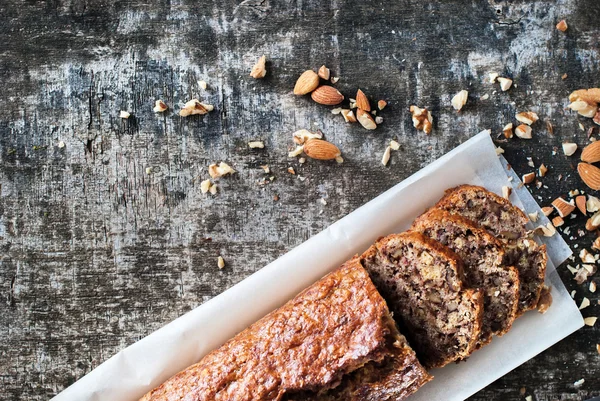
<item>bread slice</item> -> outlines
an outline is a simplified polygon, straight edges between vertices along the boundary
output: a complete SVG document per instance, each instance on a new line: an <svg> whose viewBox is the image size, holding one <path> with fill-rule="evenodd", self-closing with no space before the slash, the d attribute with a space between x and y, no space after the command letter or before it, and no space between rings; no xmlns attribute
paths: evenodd
<svg viewBox="0 0 600 401"><path fill-rule="evenodd" d="M203 358L196 364L177 374L144 396L141 401L194 400L280 400L291 394L320 394L338 386L355 371L357 380L365 384L362 389L375 400L380 389L368 387L369 381L385 381L387 376L398 382L399 393L408 395L432 378L421 366L397 329L385 303L357 258L354 258L307 289L280 308L267 315ZM358 371L362 368L378 370L362 376ZM393 366L406 367L406 379Z"/></svg>
<svg viewBox="0 0 600 401"><path fill-rule="evenodd" d="M502 335L508 331L516 317L519 298L519 276L516 267L504 265L504 249L502 243L489 233L463 217L434 208L422 215L413 223L411 230L420 232L448 247L458 255L464 263L465 281L470 288L481 288L484 296L484 308L482 329L478 342L478 348L490 342L493 335Z"/></svg>
<svg viewBox="0 0 600 401"><path fill-rule="evenodd" d="M527 237L527 231L525 226L529 221L524 212L505 199L479 186L463 185L447 191L445 196L439 201L435 207L465 217L491 232L505 243L506 265L515 266L519 272L520 286L520 297L517 315L536 308L539 299L545 276L547 257L545 245L540 245Z"/></svg>
<svg viewBox="0 0 600 401"><path fill-rule="evenodd" d="M475 348L481 330L483 307L483 297L479 289L463 289L463 278L462 263L456 254L439 243L416 232L389 235L379 240L360 257L376 286L387 301L397 322L415 350L420 361L428 368L440 367L469 355Z"/></svg>

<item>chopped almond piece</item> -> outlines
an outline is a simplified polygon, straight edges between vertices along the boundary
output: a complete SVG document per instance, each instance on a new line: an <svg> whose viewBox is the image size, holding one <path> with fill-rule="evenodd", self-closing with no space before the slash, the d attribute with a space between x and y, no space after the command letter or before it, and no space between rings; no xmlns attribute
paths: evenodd
<svg viewBox="0 0 600 401"><path fill-rule="evenodd" d="M557 216L552 219L552 224L556 227L562 226L564 224L564 220L559 216Z"/></svg>
<svg viewBox="0 0 600 401"><path fill-rule="evenodd" d="M537 114L533 112L522 112L515 115L516 119L521 122L528 125L531 125L536 122L539 118Z"/></svg>
<svg viewBox="0 0 600 401"><path fill-rule="evenodd" d="M399 150L400 146L400 145L397 141L393 140L391 140L389 145L392 149L393 150Z"/></svg>
<svg viewBox="0 0 600 401"><path fill-rule="evenodd" d="M539 168L539 175L540 177L544 177L547 173L548 170L546 166L542 163Z"/></svg>
<svg viewBox="0 0 600 401"><path fill-rule="evenodd" d="M209 175L213 178L218 178L226 175L235 173L236 171L227 164L223 162L220 162L219 165L215 164L211 164L208 169Z"/></svg>
<svg viewBox="0 0 600 401"><path fill-rule="evenodd" d="M223 269L225 266L225 262L222 256L218 256L218 259L217 264L219 269Z"/></svg>
<svg viewBox="0 0 600 401"><path fill-rule="evenodd" d="M508 186L503 186L502 189L502 195L505 199L509 199L510 196L512 192L512 188Z"/></svg>
<svg viewBox="0 0 600 401"><path fill-rule="evenodd" d="M565 32L568 28L568 26L565 20L561 20L558 24L557 22L556 29L558 29L560 31Z"/></svg>
<svg viewBox="0 0 600 401"><path fill-rule="evenodd" d="M584 321L585 325L590 326L594 326L597 320L597 317L586 317L588 318L584 318Z"/></svg>
<svg viewBox="0 0 600 401"><path fill-rule="evenodd" d="M451 100L451 103L454 109L458 111L460 111L466 103L468 99L468 91L464 90L460 90Z"/></svg>
<svg viewBox="0 0 600 401"><path fill-rule="evenodd" d="M564 143L562 144L563 152L566 156L570 156L574 154L577 149L577 144L573 143Z"/></svg>
<svg viewBox="0 0 600 401"><path fill-rule="evenodd" d="M580 212L584 215L586 215L586 199L585 195L580 195L575 197L575 203Z"/></svg>
<svg viewBox="0 0 600 401"><path fill-rule="evenodd" d="M528 173L524 175L523 174L522 180L524 184L528 184L532 183L535 179L535 173Z"/></svg>
<svg viewBox="0 0 600 401"><path fill-rule="evenodd" d="M590 195L588 195L588 199L586 203L586 208L588 212L595 212L599 210L600 210L600 199L594 196Z"/></svg>
<svg viewBox="0 0 600 401"><path fill-rule="evenodd" d="M352 110L344 109L342 109L341 113L346 122L354 123L357 121Z"/></svg>
<svg viewBox="0 0 600 401"><path fill-rule="evenodd" d="M324 65L323 65L319 68L318 72L318 76L323 79L325 80L329 80L330 78L330 69L328 68Z"/></svg>
<svg viewBox="0 0 600 401"><path fill-rule="evenodd" d="M255 148L260 148L260 149L264 148L264 143L261 141L252 141L248 143L248 145L249 147L254 149Z"/></svg>
<svg viewBox="0 0 600 401"><path fill-rule="evenodd" d="M503 133L505 137L505 138L509 139L513 137L513 124L511 123L507 124L506 124L503 129Z"/></svg>
<svg viewBox="0 0 600 401"><path fill-rule="evenodd" d="M391 147L389 146L387 146L382 158L381 163L385 166L387 166L388 163L391 155Z"/></svg>
<svg viewBox="0 0 600 401"><path fill-rule="evenodd" d="M204 194L207 193L212 185L210 179L205 179L207 180L202 181L200 186L201 192L202 193Z"/></svg>
<svg viewBox="0 0 600 401"><path fill-rule="evenodd" d="M156 100L155 103L155 107L154 105L153 111L157 113L161 113L167 110L168 108L168 106L161 100Z"/></svg>
<svg viewBox="0 0 600 401"><path fill-rule="evenodd" d="M590 300L586 297L584 297L579 307L579 311L580 310L584 309L590 306Z"/></svg>
<svg viewBox="0 0 600 401"><path fill-rule="evenodd" d="M529 219L533 222L537 222L538 219L538 217L539 219L537 210L536 212L530 213L528 213Z"/></svg>
<svg viewBox="0 0 600 401"><path fill-rule="evenodd" d="M288 167L287 172L293 175L295 175L296 174L294 169L292 168L294 167Z"/></svg>
<svg viewBox="0 0 600 401"><path fill-rule="evenodd" d="M503 91L507 91L511 87L513 82L511 79L502 77L498 77L497 79L500 84L501 90Z"/></svg>
<svg viewBox="0 0 600 401"><path fill-rule="evenodd" d="M560 217L564 217L569 215L570 213L574 211L575 207L575 206L572 201L568 202L564 199L561 197L559 197L552 202L552 204L558 213Z"/></svg>
<svg viewBox="0 0 600 401"><path fill-rule="evenodd" d="M585 228L589 231L593 231L597 230L600 226L600 212L597 212L589 218L586 222Z"/></svg>
<svg viewBox="0 0 600 401"><path fill-rule="evenodd" d="M532 130L530 126L523 124L522 124L515 128L515 133L519 138L524 139L531 139L532 137Z"/></svg>
<svg viewBox="0 0 600 401"><path fill-rule="evenodd" d="M383 110L387 105L387 102L384 100L379 100L377 104L377 106L379 110Z"/></svg>
<svg viewBox="0 0 600 401"><path fill-rule="evenodd" d="M545 216L549 216L553 212L553 208L548 206L544 207L542 207L542 211Z"/></svg>
<svg viewBox="0 0 600 401"><path fill-rule="evenodd" d="M250 76L256 79L260 79L265 77L266 73L266 56L264 55L259 58L259 59L253 67L250 73Z"/></svg>
<svg viewBox="0 0 600 401"><path fill-rule="evenodd" d="M130 113L126 111L122 111L124 110L120 111L119 116L120 118L124 119L128 119L130 117Z"/></svg>

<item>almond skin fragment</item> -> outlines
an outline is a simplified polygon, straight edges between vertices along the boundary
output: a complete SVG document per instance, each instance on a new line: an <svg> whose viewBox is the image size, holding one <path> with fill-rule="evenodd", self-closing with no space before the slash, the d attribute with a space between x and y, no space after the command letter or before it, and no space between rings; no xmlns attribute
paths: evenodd
<svg viewBox="0 0 600 401"><path fill-rule="evenodd" d="M319 83L319 76L313 70L308 70L301 74L301 75L298 79L294 88L293 94L298 95L304 95L309 93L313 91L318 87Z"/></svg>
<svg viewBox="0 0 600 401"><path fill-rule="evenodd" d="M325 105L336 105L340 103L344 100L344 97L338 90L331 86L327 85L323 85L312 91L311 98L317 103Z"/></svg>
<svg viewBox="0 0 600 401"><path fill-rule="evenodd" d="M364 111L361 109L357 109L357 119L360 124L366 129L371 130L377 129L377 125L372 117L368 112Z"/></svg>
<svg viewBox="0 0 600 401"><path fill-rule="evenodd" d="M339 148L333 144L324 140L318 139L312 139L307 141L304 145L304 153L309 157L320 160L332 160L341 155Z"/></svg>
<svg viewBox="0 0 600 401"><path fill-rule="evenodd" d="M580 176L584 183L589 187L594 190L600 190L600 168L584 162L578 164L578 168L577 169Z"/></svg>
<svg viewBox="0 0 600 401"><path fill-rule="evenodd" d="M600 162L600 141L596 141L586 146L583 150L581 156L581 160L585 162L591 163Z"/></svg>
<svg viewBox="0 0 600 401"><path fill-rule="evenodd" d="M356 96L356 104L358 108L369 112L371 111L371 107L368 99L364 93L361 89L358 89Z"/></svg>

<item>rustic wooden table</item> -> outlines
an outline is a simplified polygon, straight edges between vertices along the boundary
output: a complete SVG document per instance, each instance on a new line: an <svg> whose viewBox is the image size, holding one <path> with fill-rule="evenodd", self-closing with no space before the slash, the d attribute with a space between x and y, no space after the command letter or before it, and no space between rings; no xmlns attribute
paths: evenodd
<svg viewBox="0 0 600 401"><path fill-rule="evenodd" d="M500 145L518 173L530 172L527 156L550 167L542 189L531 188L543 205L575 188L585 189L574 171L578 158L551 153L566 139L584 145L589 141L577 124L592 127L591 121L564 110L570 90L599 85L600 2L596 0L342 2L249 0L124 2L54 0L47 2L17 0L0 5L0 102L0 203L0 283L3 302L0 306L0 399L47 400L118 351L235 284L481 130L499 131L518 111L532 110L541 115L529 142L515 138ZM480 392L471 400L520 400L531 394L534 400L582 400L600 393L599 325L584 328ZM359 86L374 99L388 100L383 123L375 132L345 122L326 108L290 93L300 72L326 64L340 80L336 86L350 98ZM310 161L303 165L287 157L293 130L319 128L343 150L345 163ZM200 181L207 177L207 165L224 159L239 172L220 181L217 196L200 194ZM412 128L408 105L430 106L435 122L429 137ZM574 281L564 265L559 272L578 303L585 295L593 302L583 316L599 315L598 296ZM193 96L216 106L208 116L179 117L176 112ZM577 235L586 219L568 220L574 246L589 248L594 234ZM487 81L489 71L514 78L515 86L505 93ZM262 53L268 56L266 79L254 81L247 73ZM468 105L459 115L451 108L450 97L462 88L470 90ZM380 163L382 152L392 137L402 145L385 168ZM151 111L155 99L161 98L173 109L159 116ZM261 186L264 164L269 165L276 180ZM264 140L266 149L248 149L248 140ZM553 27L565 17L570 28L564 34ZM228 265L219 271L215 260L222 254ZM120 109L132 113L128 120L119 119ZM207 91L199 88L199 79L208 82ZM572 384L583 377L586 381L579 389ZM289 166L296 168L296 177L286 172ZM548 121L555 127L552 135L545 126Z"/></svg>

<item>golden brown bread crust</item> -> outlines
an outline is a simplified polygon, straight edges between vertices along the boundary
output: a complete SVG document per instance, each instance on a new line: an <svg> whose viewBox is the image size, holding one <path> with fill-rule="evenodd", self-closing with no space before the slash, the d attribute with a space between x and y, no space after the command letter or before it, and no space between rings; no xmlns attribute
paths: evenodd
<svg viewBox="0 0 600 401"><path fill-rule="evenodd" d="M416 350L418 359L428 368L441 367L453 361L464 358L475 350L482 326L483 312L483 297L481 291L476 289L464 289L462 261L452 250L418 232L407 232L399 234L394 234L381 238L360 257L375 284L388 303L402 331L407 337L412 347ZM424 310L435 307L428 299L429 290L433 289L431 277L422 266L417 274L402 271L402 266L390 258L401 243L414 245L427 251L434 259L443 260L449 267L451 275L447 276L455 296L453 302L458 303L460 310L465 312L464 331L460 334L466 336L466 343L461 345L461 349L449 351L442 347L434 347L437 333L447 337L444 341L452 341L454 328L449 325L449 321L443 324L449 327L436 326L441 322L433 322L426 328L424 320L409 309L408 302L416 302L415 310ZM414 277L418 276L423 283L416 289L419 293L413 294L415 287L398 282L403 273ZM459 315L449 313L455 318Z"/></svg>
<svg viewBox="0 0 600 401"><path fill-rule="evenodd" d="M141 401L186 400L190 401L211 400L280 400L287 393L303 391L320 391L337 386L347 372L351 372L372 361L381 363L389 352L389 339L394 336L395 327L391 326L387 306L356 257L311 286L280 308L272 312L206 356L198 363L179 373L144 396Z"/></svg>
<svg viewBox="0 0 600 401"><path fill-rule="evenodd" d="M525 225L530 221L522 210L515 206L508 200L480 186L470 185L465 184L446 190L444 195L437 203L434 208L451 211L460 208L467 210L469 209L468 200L480 196L484 196L496 203L502 206L502 207L516 224L518 226L522 227L522 232L520 231L518 236L522 236L525 231ZM503 232L498 228L493 225L488 226L483 222L476 219L469 218L489 231L496 236L502 236Z"/></svg>
<svg viewBox="0 0 600 401"><path fill-rule="evenodd" d="M469 234L478 243L465 245L456 252L463 258L465 266L468 285L477 288L483 288L485 305L494 308L498 304L506 315L500 325L493 323L494 317L488 315L484 306L483 330L476 348L480 348L490 342L493 335L500 336L508 332L517 316L519 296L519 278L517 269L513 266L505 266L504 261L505 254L504 244L490 233L473 222L459 215L450 213L444 210L432 208L417 218L413 223L410 229L424 234L435 233L438 228L444 227L444 237L448 238L448 246L453 249L453 245L463 245L462 243L451 243L456 239L446 228L457 228ZM486 270L490 273L499 272L501 277L484 277ZM503 287L499 287L498 279L506 280L501 284L509 284ZM504 300L497 296L506 299L506 306L496 303ZM485 260L488 253L492 260ZM492 288L485 288L486 281ZM500 290L501 294L494 294L495 290ZM472 267L468 262L473 263ZM432 239L441 240L434 237Z"/></svg>

